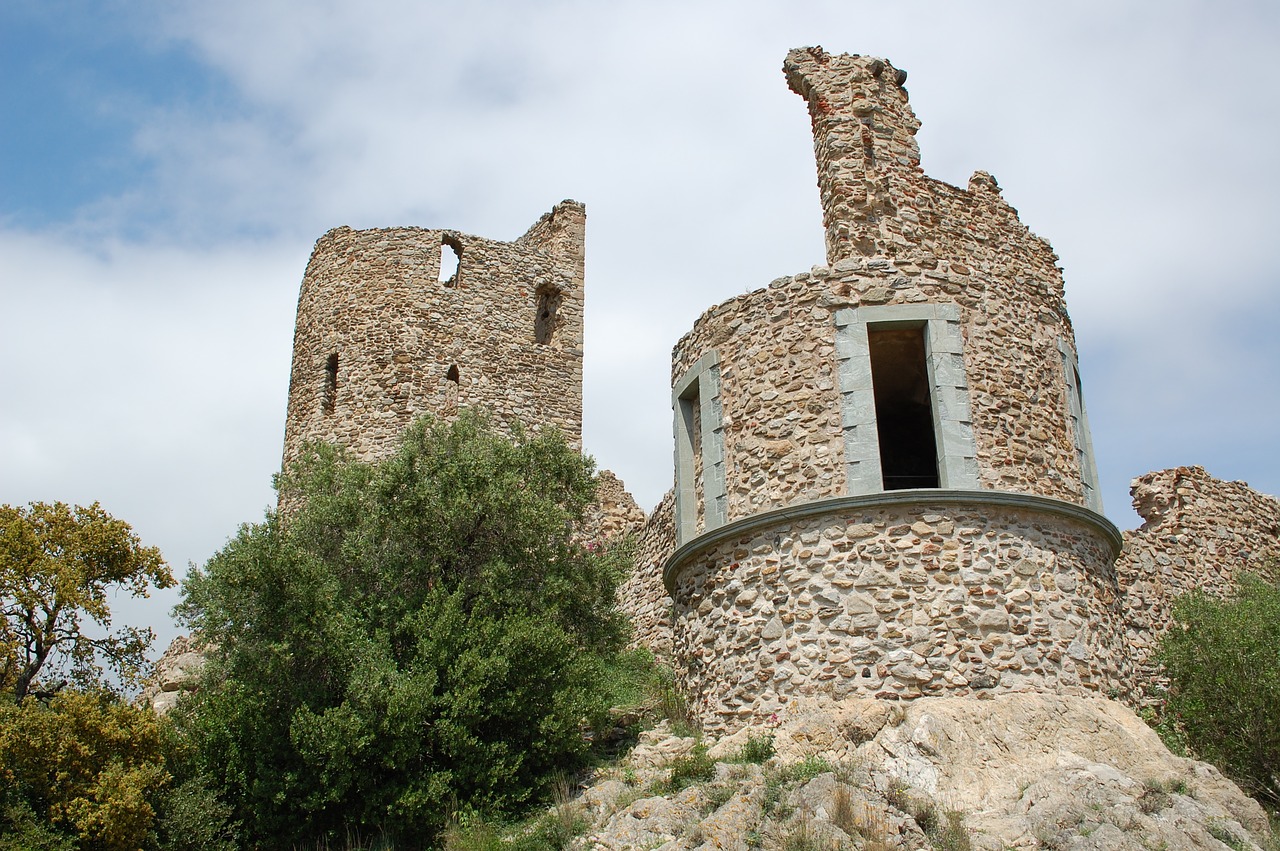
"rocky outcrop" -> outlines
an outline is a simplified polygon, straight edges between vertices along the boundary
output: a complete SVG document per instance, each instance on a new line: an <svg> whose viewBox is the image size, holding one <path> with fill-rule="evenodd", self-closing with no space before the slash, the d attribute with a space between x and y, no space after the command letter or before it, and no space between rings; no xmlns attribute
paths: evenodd
<svg viewBox="0 0 1280 851"><path fill-rule="evenodd" d="M1180 849L1264 848L1271 838L1263 809L1211 766L1173 755L1141 720L1119 703L1097 696L1074 697L1037 694L1003 694L988 698L922 698L904 704L866 699L793 701L775 720L713 742L675 735L665 726L647 733L625 762L596 778L574 803L589 826L573 847L599 849L739 849L775 847L911 849L943 848ZM765 737L770 737L777 754L762 764L741 761ZM686 785L672 780L692 775L699 779Z"/></svg>
<svg viewBox="0 0 1280 851"><path fill-rule="evenodd" d="M154 671L145 683L137 699L138 704L150 706L159 714L164 714L171 710L183 693L194 690L205 661L208 647L192 636L177 636L156 663Z"/></svg>

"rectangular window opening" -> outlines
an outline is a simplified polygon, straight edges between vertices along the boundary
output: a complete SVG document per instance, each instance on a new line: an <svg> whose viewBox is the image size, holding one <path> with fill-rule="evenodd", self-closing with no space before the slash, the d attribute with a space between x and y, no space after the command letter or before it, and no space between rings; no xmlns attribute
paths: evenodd
<svg viewBox="0 0 1280 851"><path fill-rule="evenodd" d="M688 495L692 501L695 533L700 533L705 525L705 514L703 478L704 471L703 442L701 408L701 402L696 383L693 392L679 400L680 412L689 444L687 457L689 461L688 480L692 486Z"/></svg>
<svg viewBox="0 0 1280 851"><path fill-rule="evenodd" d="M551 342L557 323L557 313L562 300L562 295L558 292L546 289L540 289L537 294L537 303L534 330L535 341L540 344L545 344Z"/></svg>
<svg viewBox="0 0 1280 851"><path fill-rule="evenodd" d="M883 485L884 490L940 487L936 438L931 397L931 386L923 325L910 326L868 327L867 332Z"/></svg>

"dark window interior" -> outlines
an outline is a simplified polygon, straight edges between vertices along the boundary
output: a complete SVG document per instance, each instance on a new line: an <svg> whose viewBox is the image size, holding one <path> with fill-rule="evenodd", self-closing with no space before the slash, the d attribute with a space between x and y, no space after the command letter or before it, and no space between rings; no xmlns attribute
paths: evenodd
<svg viewBox="0 0 1280 851"><path fill-rule="evenodd" d="M555 327L557 311L561 301L561 295L548 290L539 290L537 301L537 310L535 320L535 339L537 343L544 344L551 341Z"/></svg>
<svg viewBox="0 0 1280 851"><path fill-rule="evenodd" d="M458 383L460 382L460 375L458 367L455 363L449 367L446 374L446 379L451 382Z"/></svg>
<svg viewBox="0 0 1280 851"><path fill-rule="evenodd" d="M884 490L940 487L937 454L923 326L907 328L867 328Z"/></svg>
<svg viewBox="0 0 1280 851"><path fill-rule="evenodd" d="M325 367L324 386L324 391L322 399L322 408L324 413L329 414L333 412L336 404L336 398L338 378L338 353L332 353L327 358Z"/></svg>

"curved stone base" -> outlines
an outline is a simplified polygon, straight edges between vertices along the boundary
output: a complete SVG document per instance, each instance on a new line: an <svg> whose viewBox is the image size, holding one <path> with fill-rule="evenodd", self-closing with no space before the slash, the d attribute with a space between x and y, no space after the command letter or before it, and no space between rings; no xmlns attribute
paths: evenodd
<svg viewBox="0 0 1280 851"><path fill-rule="evenodd" d="M1123 621L1114 566L1120 533L1100 515L1061 501L996 492L931 490L837 498L762 514L732 523L679 548L663 571L674 602L674 662L693 711L706 729L724 731L772 714L793 696L811 694L900 698L985 691L1084 690L1118 691L1126 681Z"/></svg>

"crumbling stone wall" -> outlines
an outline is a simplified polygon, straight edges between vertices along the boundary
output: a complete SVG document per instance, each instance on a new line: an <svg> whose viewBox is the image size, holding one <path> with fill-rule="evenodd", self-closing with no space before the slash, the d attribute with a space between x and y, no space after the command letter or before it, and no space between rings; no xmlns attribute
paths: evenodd
<svg viewBox="0 0 1280 851"><path fill-rule="evenodd" d="M531 428L554 424L575 447L581 445L584 206L565 200L514 242L500 242L446 230L395 228L358 231L343 227L331 230L318 240L305 273L299 299L285 437L284 464L296 459L305 440L339 443L366 460L389 453L412 418L425 412L448 418L464 407L487 409L501 428L518 421ZM441 281L442 251L457 256L457 272Z"/></svg>
<svg viewBox="0 0 1280 851"><path fill-rule="evenodd" d="M1197 465L1152 472L1132 480L1133 506L1145 522L1139 529L1124 533L1124 548L1115 566L1125 590L1126 641L1134 661L1138 689L1160 682L1150 657L1158 639L1171 622L1171 607L1176 598L1194 589L1225 598L1236 589L1239 574L1250 571L1273 581L1280 581L1280 500L1249 488L1246 483L1219 480Z"/></svg>
<svg viewBox="0 0 1280 851"><path fill-rule="evenodd" d="M964 190L923 175L915 135L920 125L909 106L904 73L882 59L829 54L818 48L792 49L783 65L790 87L807 101L812 124L827 247L825 279L814 273L810 286L828 290L826 310L845 306L949 302L959 306L964 344L964 362L982 487L1051 496L1085 504L1085 477L1070 421L1069 380L1063 361L1075 358L1074 333L1065 307L1063 279L1051 246L1020 223L1016 210L1004 201L994 178L979 170ZM772 306L743 320L755 333L767 333L780 308ZM680 347L681 360L697 357L702 346L693 341ZM789 364L775 360L770 366L793 378ZM806 341L821 343L823 335L810 334Z"/></svg>
<svg viewBox="0 0 1280 851"><path fill-rule="evenodd" d="M609 470L600 470L596 476L595 501L588 507L579 535L590 543L603 543L622 535L633 534L645 523L645 514L617 476Z"/></svg>
<svg viewBox="0 0 1280 851"><path fill-rule="evenodd" d="M618 593L619 607L631 620L634 630L632 645L645 647L661 658L670 660L671 654L671 600L662 582L662 567L675 549L675 494L671 489L636 530L635 568L620 588Z"/></svg>

